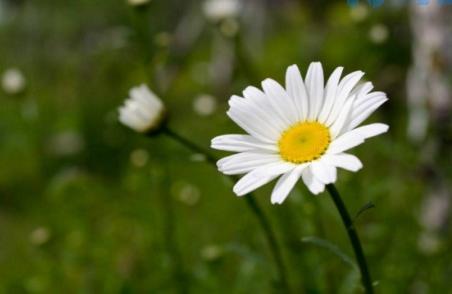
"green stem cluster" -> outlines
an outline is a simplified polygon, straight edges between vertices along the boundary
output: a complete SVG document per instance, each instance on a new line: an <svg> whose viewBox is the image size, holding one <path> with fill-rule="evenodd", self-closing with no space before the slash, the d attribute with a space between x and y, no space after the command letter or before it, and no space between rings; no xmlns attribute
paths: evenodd
<svg viewBox="0 0 452 294"><path fill-rule="evenodd" d="M277 271L279 284L283 293L290 293L290 289L287 277L287 274L280 248L273 230L267 217L262 209L256 201L254 196L250 193L246 198L245 196L246 203L257 219L265 235L274 260ZM216 163L218 159L211 155L209 151L180 135L176 132L165 126L162 132L193 152L202 154L206 159L206 161L216 167ZM230 180L236 181L237 177L230 176Z"/></svg>
<svg viewBox="0 0 452 294"><path fill-rule="evenodd" d="M372 280L367 265L360 241L352 220L342 199L337 189L333 184L326 185L326 187L331 196L334 203L338 210L352 245L361 274L362 283L367 294L374 294ZM278 278L283 292L290 293L287 275L281 252L277 240L268 220L268 218L258 204L251 193L245 198L248 206L256 217L264 232L271 252L273 256L275 264L278 274ZM216 166L217 159L208 151L170 129L166 126L163 131L166 135L173 139L192 151L198 153L203 154L209 163ZM230 177L233 181L237 181L237 177Z"/></svg>

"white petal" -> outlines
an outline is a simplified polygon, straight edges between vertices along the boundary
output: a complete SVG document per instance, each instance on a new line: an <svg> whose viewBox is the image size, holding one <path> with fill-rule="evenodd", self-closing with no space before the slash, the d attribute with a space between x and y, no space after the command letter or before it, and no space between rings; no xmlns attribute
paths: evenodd
<svg viewBox="0 0 452 294"><path fill-rule="evenodd" d="M321 107L323 103L324 91L324 79L323 70L322 66L320 62L314 62L310 64L306 77L306 87L308 92L309 100L309 105L308 120L315 120L318 116Z"/></svg>
<svg viewBox="0 0 452 294"><path fill-rule="evenodd" d="M280 84L275 81L271 79L267 79L262 82L262 86L266 95L267 95L274 108L279 114L283 116L290 125L297 122L297 116L295 106L292 100L288 95Z"/></svg>
<svg viewBox="0 0 452 294"><path fill-rule="evenodd" d="M388 125L381 123L375 123L363 126L362 126L351 131L349 132L356 132L360 134L365 139L379 135L388 131L389 127Z"/></svg>
<svg viewBox="0 0 452 294"><path fill-rule="evenodd" d="M335 139L330 145L326 153L329 154L337 154L352 148L363 143L365 141L364 140L361 135L352 131L350 131Z"/></svg>
<svg viewBox="0 0 452 294"><path fill-rule="evenodd" d="M333 124L340 114L341 110L347 99L350 95L353 89L362 77L364 73L360 71L355 72L351 73L344 77L338 86L336 98L331 112L326 121L326 124L329 125Z"/></svg>
<svg viewBox="0 0 452 294"><path fill-rule="evenodd" d="M344 77L344 78L341 82L338 87L338 96L346 97L350 95L352 91L364 75L365 73L361 71L355 71Z"/></svg>
<svg viewBox="0 0 452 294"><path fill-rule="evenodd" d="M378 135L387 131L389 127L387 125L379 123L374 123L376 124L372 124L360 127L343 134L332 142L329 147L326 153L329 154L337 154L352 148L363 143L365 139Z"/></svg>
<svg viewBox="0 0 452 294"><path fill-rule="evenodd" d="M355 172L361 169L363 166L361 162L356 156L349 154L343 153L339 153L341 154L326 154L321 158L330 164L334 166L342 168L351 171Z"/></svg>
<svg viewBox="0 0 452 294"><path fill-rule="evenodd" d="M365 100L368 94L373 88L374 87L372 83L370 82L366 82L359 85L353 90L352 94L356 94L357 95L356 102L358 104L361 102L359 101Z"/></svg>
<svg viewBox="0 0 452 294"><path fill-rule="evenodd" d="M277 152L278 148L275 144L271 144L265 143L249 135L240 135L233 134L229 135L224 135L215 137L211 142L211 148L219 150L235 152L256 151L262 151Z"/></svg>
<svg viewBox="0 0 452 294"><path fill-rule="evenodd" d="M272 163L276 163L281 161L279 155L271 154L260 153L242 152L222 158L217 162L217 166L220 171L227 175L242 174L249 172L260 167Z"/></svg>
<svg viewBox="0 0 452 294"><path fill-rule="evenodd" d="M226 114L238 125L248 133L254 137L264 142L272 144L276 141L278 137L274 133L269 130L272 130L263 126L251 116L249 116L241 110L237 109L230 109Z"/></svg>
<svg viewBox="0 0 452 294"><path fill-rule="evenodd" d="M347 129L351 130L352 129L359 125L365 120L378 108L384 103L388 100L387 98L382 96L378 96L378 97L371 101L370 105L366 105L365 107L354 109L351 116L350 121L347 126Z"/></svg>
<svg viewBox="0 0 452 294"><path fill-rule="evenodd" d="M293 65L287 68L286 75L286 90L289 96L293 99L297 113L297 117L300 122L306 120L308 112L308 97L305 85L302 78L301 74L297 65Z"/></svg>
<svg viewBox="0 0 452 294"><path fill-rule="evenodd" d="M308 167L304 169L302 173L302 177L303 181L307 187L311 192L312 193L316 195L324 191L325 185L316 178L313 174L309 165Z"/></svg>
<svg viewBox="0 0 452 294"><path fill-rule="evenodd" d="M233 95L228 102L230 106L229 112L235 113L242 117L246 120L252 125L256 128L260 128L265 135L266 136L274 141L280 138L281 130L273 123L271 112L267 112L263 110L258 106L259 104L235 95Z"/></svg>
<svg viewBox="0 0 452 294"><path fill-rule="evenodd" d="M252 104L253 108L257 111L260 116L266 120L280 132L287 128L287 124L284 117L281 117L275 112L273 107L265 93L255 87L249 86L242 92L249 104Z"/></svg>
<svg viewBox="0 0 452 294"><path fill-rule="evenodd" d="M278 163L274 163L268 164L252 171L247 174L240 179L236 184L233 189L234 193L238 196L242 196L264 185L277 177L282 174L291 171L296 166L285 162L280 162Z"/></svg>
<svg viewBox="0 0 452 294"><path fill-rule="evenodd" d="M290 172L288 172L281 176L277 182L272 192L271 200L272 204L281 204L287 197L297 182L300 177L302 172L307 165L306 164L300 165L295 168Z"/></svg>
<svg viewBox="0 0 452 294"><path fill-rule="evenodd" d="M353 96L346 100L345 104L341 110L341 112L336 120L331 126L330 128L330 132L333 140L336 137L341 134L344 127L350 120L349 120L352 107L355 97L356 96Z"/></svg>
<svg viewBox="0 0 452 294"><path fill-rule="evenodd" d="M143 131L147 128L148 124L148 122L135 113L133 111L132 113L130 109L121 109L120 112L120 116L119 118L120 122L129 127L139 132Z"/></svg>
<svg viewBox="0 0 452 294"><path fill-rule="evenodd" d="M343 67L339 67L335 69L335 70L331 75L327 82L325 92L325 99L324 104L318 118L320 122L324 123L328 117L333 107L337 92L337 90L339 82L343 69Z"/></svg>
<svg viewBox="0 0 452 294"><path fill-rule="evenodd" d="M373 92L369 94L368 94L363 97L359 100L359 102L357 98L353 106L353 111L354 117L358 116L360 114L370 108L375 104L382 102L385 102L387 99L386 94L382 92Z"/></svg>
<svg viewBox="0 0 452 294"><path fill-rule="evenodd" d="M312 172L316 178L318 178L322 183L327 184L333 183L336 181L337 177L337 172L335 167L331 165L326 163L320 159L311 163L311 168Z"/></svg>
<svg viewBox="0 0 452 294"><path fill-rule="evenodd" d="M233 189L234 193L238 196L243 196L251 192L268 183L277 177L278 177L278 175L256 176L252 171L241 178L236 184Z"/></svg>

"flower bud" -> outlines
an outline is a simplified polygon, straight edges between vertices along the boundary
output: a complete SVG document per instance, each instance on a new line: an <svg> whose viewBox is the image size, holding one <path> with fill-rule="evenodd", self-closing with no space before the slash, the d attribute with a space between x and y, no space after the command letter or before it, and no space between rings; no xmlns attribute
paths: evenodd
<svg viewBox="0 0 452 294"><path fill-rule="evenodd" d="M150 133L159 129L162 125L166 116L166 112L164 104L162 102L146 85L142 84L141 86L135 87L130 90L130 97L125 101L124 105L119 108L119 119L121 123L134 130L141 133Z"/></svg>

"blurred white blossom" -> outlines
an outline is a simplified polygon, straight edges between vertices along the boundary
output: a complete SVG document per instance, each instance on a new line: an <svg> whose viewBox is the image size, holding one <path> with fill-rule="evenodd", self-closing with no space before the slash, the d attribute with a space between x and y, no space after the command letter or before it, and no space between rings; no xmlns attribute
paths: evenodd
<svg viewBox="0 0 452 294"><path fill-rule="evenodd" d="M194 162L202 162L206 161L206 156L203 154L199 153L195 153L190 156L190 160Z"/></svg>
<svg viewBox="0 0 452 294"><path fill-rule="evenodd" d="M130 155L130 160L133 165L137 167L142 167L146 165L148 161L149 157L149 155L147 151L143 149L137 149L133 151L132 151Z"/></svg>
<svg viewBox="0 0 452 294"><path fill-rule="evenodd" d="M447 191L442 191L441 190L442 194L438 193L438 194L425 199L423 204L422 211L420 217L420 222L424 228L430 231L438 230L444 224L447 219L450 205L447 195Z"/></svg>
<svg viewBox="0 0 452 294"><path fill-rule="evenodd" d="M196 113L203 116L207 116L213 114L217 107L217 103L216 99L212 96L210 95L204 94L195 98L193 102L193 108Z"/></svg>
<svg viewBox="0 0 452 294"><path fill-rule="evenodd" d="M361 3L350 9L350 14L352 19L357 22L363 21L368 15L368 7L365 5Z"/></svg>
<svg viewBox="0 0 452 294"><path fill-rule="evenodd" d="M53 154L59 156L67 156L74 155L82 151L85 145L84 139L79 133L72 131L66 131L54 135L48 142L48 150Z"/></svg>
<svg viewBox="0 0 452 294"><path fill-rule="evenodd" d="M37 227L31 232L30 237L30 242L34 245L41 245L47 242L49 239L51 235L49 230L47 228L43 227Z"/></svg>
<svg viewBox="0 0 452 294"><path fill-rule="evenodd" d="M233 18L237 16L239 12L240 8L240 2L237 0L206 0L203 7L204 13L207 18L213 21L220 21L229 18Z"/></svg>
<svg viewBox="0 0 452 294"><path fill-rule="evenodd" d="M26 80L23 74L19 69L15 68L11 68L9 69L8 69L3 73L1 82L3 90L8 94L17 94L23 91L26 85Z"/></svg>
<svg viewBox="0 0 452 294"><path fill-rule="evenodd" d="M187 205L192 206L198 203L199 199L200 199L201 193L198 187L192 184L184 182L180 182L175 184L172 188L173 192L177 197L179 201Z"/></svg>
<svg viewBox="0 0 452 294"><path fill-rule="evenodd" d="M421 252L425 254L433 254L437 252L440 249L441 243L436 234L426 232L422 232L418 239L418 247Z"/></svg>
<svg viewBox="0 0 452 294"><path fill-rule="evenodd" d="M201 256L204 260L209 261L213 261L217 259L222 256L224 252L223 248L217 245L212 244L210 245L205 246L207 247L202 248L201 252Z"/></svg>
<svg viewBox="0 0 452 294"><path fill-rule="evenodd" d="M387 39L389 35L389 33L388 29L385 25L381 24L376 24L370 29L369 33L369 37L372 42L376 44L380 44L384 43Z"/></svg>
<svg viewBox="0 0 452 294"><path fill-rule="evenodd" d="M128 4L132 6L139 6L144 5L150 2L150 0L127 0Z"/></svg>

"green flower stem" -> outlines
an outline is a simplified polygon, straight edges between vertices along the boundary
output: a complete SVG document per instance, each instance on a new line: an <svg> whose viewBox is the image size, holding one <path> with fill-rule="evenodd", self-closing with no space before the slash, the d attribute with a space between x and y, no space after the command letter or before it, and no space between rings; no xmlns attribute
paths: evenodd
<svg viewBox="0 0 452 294"><path fill-rule="evenodd" d="M351 243L354 251L355 255L361 274L361 278L362 282L367 294L371 294L374 293L372 284L372 280L370 274L362 248L359 238L351 218L344 203L341 198L340 194L336 188L333 184L326 185L326 187L332 198L338 210L349 237Z"/></svg>
<svg viewBox="0 0 452 294"><path fill-rule="evenodd" d="M290 293L286 270L279 245L267 217L262 209L256 201L253 194L249 193L245 199L248 206L256 217L264 232L271 252L274 260L278 275L279 282L283 293ZM203 154L209 163L216 167L216 163L218 159L211 155L209 151L180 135L167 127L164 126L163 133L178 142L192 151L198 153ZM233 181L237 181L237 177L229 176Z"/></svg>

